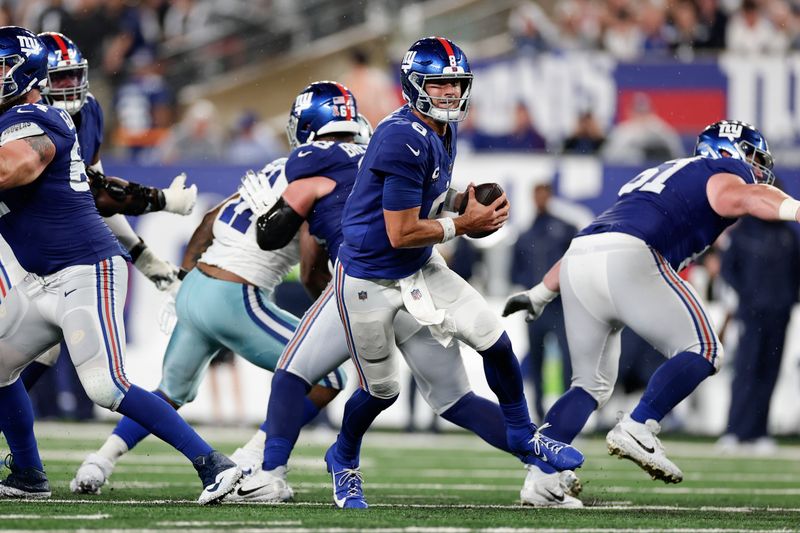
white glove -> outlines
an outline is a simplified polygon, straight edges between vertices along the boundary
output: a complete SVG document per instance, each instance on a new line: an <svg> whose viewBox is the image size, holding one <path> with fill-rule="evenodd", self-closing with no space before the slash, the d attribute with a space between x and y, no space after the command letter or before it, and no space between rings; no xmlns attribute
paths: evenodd
<svg viewBox="0 0 800 533"><path fill-rule="evenodd" d="M248 205L255 215L259 217L269 211L277 201L278 197L272 189L266 175L262 172L256 173L249 169L241 180L241 184L238 189L239 194Z"/></svg>
<svg viewBox="0 0 800 533"><path fill-rule="evenodd" d="M153 282L158 290L163 291L167 290L177 280L177 276L179 269L170 263L159 258L151 251L149 247L145 247L141 252L134 263L134 266L151 281Z"/></svg>
<svg viewBox="0 0 800 533"><path fill-rule="evenodd" d="M182 281L176 279L169 287L159 310L158 320L159 328L165 335L171 335L177 323L176 304L176 297Z"/></svg>
<svg viewBox="0 0 800 533"><path fill-rule="evenodd" d="M187 215L191 213L195 204L197 196L197 186L194 184L187 188L185 184L187 176L184 172L175 177L168 188L162 190L164 196L165 204L163 211L174 213L182 215Z"/></svg>
<svg viewBox="0 0 800 533"><path fill-rule="evenodd" d="M504 317L521 310L527 310L526 321L530 322L540 317L547 304L557 297L560 293L549 290L543 283L540 283L529 290L513 294L506 300L502 315Z"/></svg>

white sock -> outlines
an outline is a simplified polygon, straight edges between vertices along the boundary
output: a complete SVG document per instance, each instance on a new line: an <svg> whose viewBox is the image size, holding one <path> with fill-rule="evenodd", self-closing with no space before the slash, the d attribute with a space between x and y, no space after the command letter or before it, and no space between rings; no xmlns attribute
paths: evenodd
<svg viewBox="0 0 800 533"><path fill-rule="evenodd" d="M254 435L243 447L245 449L251 451L257 452L263 454L265 447L266 434L263 430L259 429Z"/></svg>
<svg viewBox="0 0 800 533"><path fill-rule="evenodd" d="M123 455L129 451L128 447L124 440L117 435L112 433L97 452L97 454L105 458L114 463Z"/></svg>

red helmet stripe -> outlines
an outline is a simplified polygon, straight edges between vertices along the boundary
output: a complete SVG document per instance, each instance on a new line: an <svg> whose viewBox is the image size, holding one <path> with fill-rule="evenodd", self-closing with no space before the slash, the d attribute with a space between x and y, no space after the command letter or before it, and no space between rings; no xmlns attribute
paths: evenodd
<svg viewBox="0 0 800 533"><path fill-rule="evenodd" d="M347 89L341 84L336 82L334 83L337 87L342 93L345 99L346 115L346 120L353 120L351 113L350 106L351 102L350 101L350 95Z"/></svg>
<svg viewBox="0 0 800 533"><path fill-rule="evenodd" d="M62 61L70 61L71 59L69 55L68 49L65 42L60 35L54 33L49 34L52 36L56 43L59 47L61 51L62 57Z"/></svg>
<svg viewBox="0 0 800 533"><path fill-rule="evenodd" d="M437 40L441 43L445 50L450 60L451 66L455 61L455 54L453 49L448 40L437 36Z"/></svg>

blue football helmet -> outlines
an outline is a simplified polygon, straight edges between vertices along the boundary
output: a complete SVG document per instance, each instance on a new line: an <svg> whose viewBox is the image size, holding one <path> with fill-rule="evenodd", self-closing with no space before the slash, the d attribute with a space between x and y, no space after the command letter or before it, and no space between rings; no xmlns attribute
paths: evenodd
<svg viewBox="0 0 800 533"><path fill-rule="evenodd" d="M78 113L85 103L89 88L88 75L88 63L75 43L61 33L53 32L47 32L37 35L47 49L47 62L49 86L44 98L48 104L65 110L72 115Z"/></svg>
<svg viewBox="0 0 800 533"><path fill-rule="evenodd" d="M18 98L34 89L45 90L47 83L47 52L41 40L33 33L25 28L14 26L2 26L0 30L0 71L3 75L2 86L0 93L0 104L5 104Z"/></svg>
<svg viewBox="0 0 800 533"><path fill-rule="evenodd" d="M340 83L331 81L322 81L313 83L301 91L297 97L292 107L286 129L291 149L312 141L323 135L338 133L357 135L360 131L361 127L358 120L358 113L356 100L351 91Z"/></svg>
<svg viewBox="0 0 800 533"><path fill-rule="evenodd" d="M471 86L473 76L466 56L462 50L450 40L439 37L428 37L415 42L406 53L401 66L401 84L404 97L412 108L440 122L459 122L465 119L468 113ZM457 98L436 98L436 105L425 89L425 84L430 81L458 81L461 88L461 96Z"/></svg>
<svg viewBox="0 0 800 533"><path fill-rule="evenodd" d="M694 152L694 155L713 158L729 157L742 160L757 170L756 178L759 183L772 184L776 178L773 172L774 160L764 136L753 126L745 122L733 120L722 120L706 127L698 137Z"/></svg>

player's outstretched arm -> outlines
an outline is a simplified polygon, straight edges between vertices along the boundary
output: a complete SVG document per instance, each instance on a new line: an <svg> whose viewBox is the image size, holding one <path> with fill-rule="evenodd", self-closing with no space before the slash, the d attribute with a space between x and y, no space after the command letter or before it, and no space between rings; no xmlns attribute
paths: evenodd
<svg viewBox="0 0 800 533"><path fill-rule="evenodd" d="M545 275L542 282L533 287L529 290L512 294L507 298L502 315L504 317L522 310L527 311L526 320L529 321L535 320L540 317L546 305L556 298L560 291L560 286L559 277L561 260L558 260Z"/></svg>
<svg viewBox="0 0 800 533"><path fill-rule="evenodd" d="M749 215L764 220L774 220L800 221L800 202L773 186L764 184L747 184L738 176L728 173L719 173L710 177L707 183L706 190L709 203L714 211L721 216L727 218L737 218L745 215Z"/></svg>
<svg viewBox="0 0 800 533"><path fill-rule="evenodd" d="M174 178L170 186L165 189L144 186L137 183L127 181L120 178L107 176L95 167L87 167L87 174L98 211L103 216L110 216L114 214L122 214L135 216L151 212L164 211L184 215L190 214L196 201L197 193L196 185L187 188L185 185L186 175L182 173Z"/></svg>
<svg viewBox="0 0 800 533"><path fill-rule="evenodd" d="M104 220L120 242L129 253L134 266L154 284L158 290L165 291L175 282L178 271L177 267L157 256L135 232L125 217L120 214L116 214Z"/></svg>
<svg viewBox="0 0 800 533"><path fill-rule="evenodd" d="M48 136L41 134L11 141L0 147L0 190L4 190L25 185L33 182L53 159L55 155L55 146Z"/></svg>

